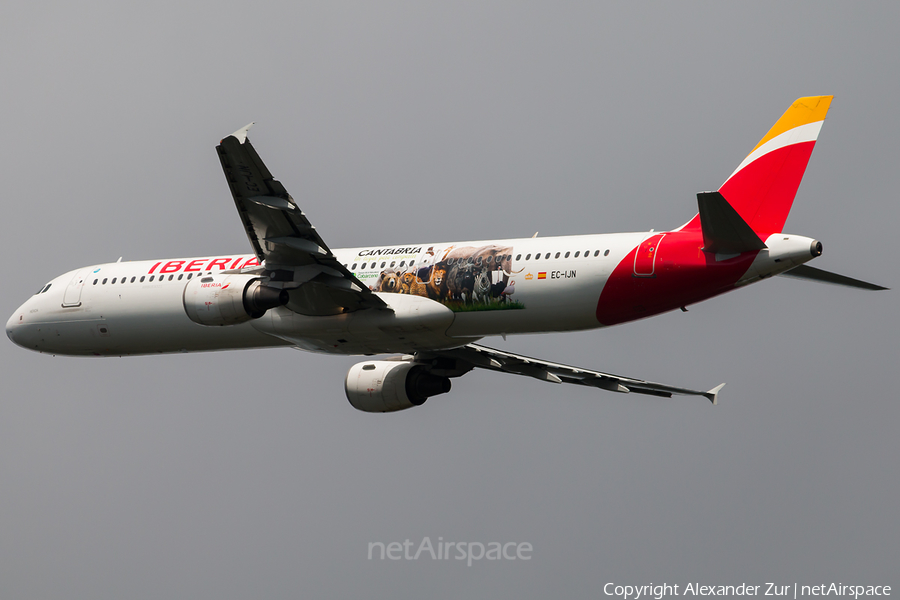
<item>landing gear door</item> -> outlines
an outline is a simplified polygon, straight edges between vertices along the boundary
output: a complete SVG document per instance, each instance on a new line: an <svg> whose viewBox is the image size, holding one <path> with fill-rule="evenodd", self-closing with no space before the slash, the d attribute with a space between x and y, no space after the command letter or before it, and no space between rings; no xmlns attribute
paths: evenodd
<svg viewBox="0 0 900 600"><path fill-rule="evenodd" d="M89 269L82 269L75 274L65 291L62 304L63 307L77 307L81 305L81 296L84 285Z"/></svg>

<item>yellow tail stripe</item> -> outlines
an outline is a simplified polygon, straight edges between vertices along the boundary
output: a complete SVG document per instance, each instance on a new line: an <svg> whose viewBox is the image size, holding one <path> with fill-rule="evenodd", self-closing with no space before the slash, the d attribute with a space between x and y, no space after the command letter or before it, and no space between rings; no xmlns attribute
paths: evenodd
<svg viewBox="0 0 900 600"><path fill-rule="evenodd" d="M753 149L751 153L771 139L785 132L800 126L824 120L831 103L833 95L824 96L804 97L797 99Z"/></svg>

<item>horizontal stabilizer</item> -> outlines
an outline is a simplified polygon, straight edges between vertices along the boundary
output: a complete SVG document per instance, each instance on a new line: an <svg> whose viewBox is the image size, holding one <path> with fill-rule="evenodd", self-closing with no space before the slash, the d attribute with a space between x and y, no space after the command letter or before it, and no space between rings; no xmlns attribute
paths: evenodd
<svg viewBox="0 0 900 600"><path fill-rule="evenodd" d="M806 265L801 265L779 275L790 277L813 280L830 284L870 290L887 290L888 288L826 271Z"/></svg>
<svg viewBox="0 0 900 600"><path fill-rule="evenodd" d="M722 254L734 254L767 248L765 244L747 223L728 202L722 194L717 192L702 192L697 194L700 219L705 251Z"/></svg>

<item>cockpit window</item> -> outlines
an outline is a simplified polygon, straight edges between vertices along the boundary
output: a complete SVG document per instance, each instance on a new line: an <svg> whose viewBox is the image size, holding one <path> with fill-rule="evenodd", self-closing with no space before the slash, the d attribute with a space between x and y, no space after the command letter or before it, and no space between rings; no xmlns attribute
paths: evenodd
<svg viewBox="0 0 900 600"><path fill-rule="evenodd" d="M37 295L43 293L44 293L49 290L52 284L50 283L49 283L44 286L37 292L34 294Z"/></svg>

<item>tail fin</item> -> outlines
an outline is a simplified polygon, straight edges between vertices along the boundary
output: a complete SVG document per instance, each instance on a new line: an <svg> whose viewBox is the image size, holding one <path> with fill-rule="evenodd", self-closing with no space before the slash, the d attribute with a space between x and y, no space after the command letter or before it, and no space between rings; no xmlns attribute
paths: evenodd
<svg viewBox="0 0 900 600"><path fill-rule="evenodd" d="M795 101L721 187L719 191L756 233L765 235L781 232L833 97L829 96L803 97Z"/></svg>
<svg viewBox="0 0 900 600"><path fill-rule="evenodd" d="M718 190L746 223L764 240L769 234L781 232L793 202L833 96L816 96L797 99L775 124ZM695 217L686 227L699 228L699 219Z"/></svg>

